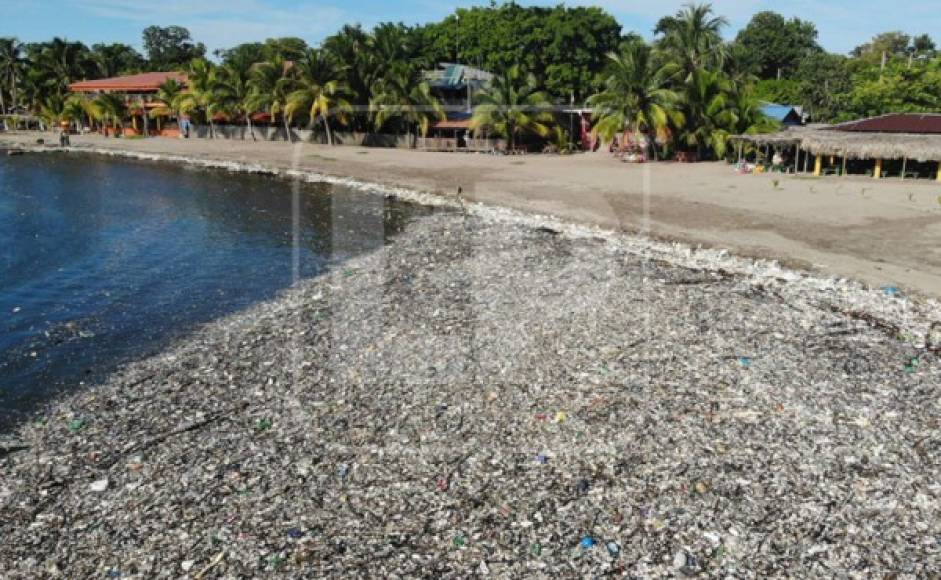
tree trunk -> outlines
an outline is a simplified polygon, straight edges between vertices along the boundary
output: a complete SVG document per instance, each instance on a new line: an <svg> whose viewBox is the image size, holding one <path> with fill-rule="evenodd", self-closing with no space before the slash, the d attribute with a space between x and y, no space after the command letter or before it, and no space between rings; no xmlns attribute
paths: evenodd
<svg viewBox="0 0 941 580"><path fill-rule="evenodd" d="M143 126L143 137L149 137L149 118L147 114L145 107L142 101L141 105Z"/></svg>
<svg viewBox="0 0 941 580"><path fill-rule="evenodd" d="M16 78L15 74L11 74L11 82L12 86L11 91L11 98L12 102L11 105L13 114L16 115L17 113L17 96L18 98L17 89Z"/></svg>
<svg viewBox="0 0 941 580"><path fill-rule="evenodd" d="M333 140L330 125L326 114L321 114L325 126L325 130L327 135L327 141L329 146L333 146Z"/></svg>
<svg viewBox="0 0 941 580"><path fill-rule="evenodd" d="M251 118L251 114L249 113L250 114L246 114L246 120L248 128L249 133L253 141L256 141ZM244 135L243 138L244 140Z"/></svg>
<svg viewBox="0 0 941 580"><path fill-rule="evenodd" d="M286 139L289 143L293 143L293 138L290 129L287 115L283 115L283 121L286 134Z"/></svg>
<svg viewBox="0 0 941 580"><path fill-rule="evenodd" d="M648 134L645 134L645 138L646 138L651 148L653 155L654 161L659 161L658 151L655 138Z"/></svg>
<svg viewBox="0 0 941 580"><path fill-rule="evenodd" d="M215 135L214 124L212 117L207 115L207 116L209 123L210 132L209 133L210 139L215 139Z"/></svg>

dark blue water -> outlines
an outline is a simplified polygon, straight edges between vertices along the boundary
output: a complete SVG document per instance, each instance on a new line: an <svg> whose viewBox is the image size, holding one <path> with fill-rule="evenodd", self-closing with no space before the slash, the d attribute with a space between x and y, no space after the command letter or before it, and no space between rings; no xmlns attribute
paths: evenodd
<svg viewBox="0 0 941 580"><path fill-rule="evenodd" d="M297 185L285 180L148 162L117 161L76 154L49 154L8 157L0 150L0 430L25 417L54 393L99 381L123 363L152 354L202 323L271 297L294 282L295 276L313 277L335 262L379 246L426 209L324 184Z"/></svg>

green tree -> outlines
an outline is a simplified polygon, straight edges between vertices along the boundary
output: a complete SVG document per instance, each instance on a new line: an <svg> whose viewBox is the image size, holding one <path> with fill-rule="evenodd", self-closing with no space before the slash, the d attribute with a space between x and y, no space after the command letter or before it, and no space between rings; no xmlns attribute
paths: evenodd
<svg viewBox="0 0 941 580"><path fill-rule="evenodd" d="M787 20L779 14L771 11L764 11L756 14L745 28L740 31L736 39L736 44L740 45L748 56L761 79L772 79L787 76L794 72L803 59L822 50L817 42L817 30L814 24L795 18Z"/></svg>
<svg viewBox="0 0 941 580"><path fill-rule="evenodd" d="M853 87L849 66L849 59L843 56L826 53L818 53L807 58L800 64L795 75L800 84L801 102L810 118L815 122L829 122L838 117L846 97Z"/></svg>
<svg viewBox="0 0 941 580"><path fill-rule="evenodd" d="M621 27L611 15L598 8L557 6L553 7L522 6L514 2L499 4L493 3L489 6L460 9L440 22L427 25L413 31L420 40L422 51L429 62L459 62L495 73L503 73L513 66L520 65L536 74L540 83L556 101L568 102L573 94L579 102L598 88L597 78L606 64L605 54L619 49Z"/></svg>
<svg viewBox="0 0 941 580"><path fill-rule="evenodd" d="M151 110L150 115L152 118L163 117L168 117L179 122L182 97L184 93L183 86L175 79L170 78L165 81L160 86L155 96L158 106Z"/></svg>
<svg viewBox="0 0 941 580"><path fill-rule="evenodd" d="M682 114L678 110L679 95L667 87L668 78L663 68L658 66L652 57L651 48L641 43L629 43L622 48L621 52L609 54L610 64L603 91L588 98L588 105L594 108L595 130L606 139L611 140L616 135L626 131L643 134L657 156L656 139L665 137L670 125L681 126L683 122Z"/></svg>
<svg viewBox="0 0 941 580"><path fill-rule="evenodd" d="M198 58L191 62L187 74L188 78L186 91L182 93L178 100L178 106L181 114L187 114L191 113L200 115L208 122L210 130L210 138L215 138L214 116L220 112L221 107L220 103L216 98L216 91L219 83L216 66L204 59Z"/></svg>
<svg viewBox="0 0 941 580"><path fill-rule="evenodd" d="M907 57L911 41L911 37L909 35L899 31L893 31L882 33L877 35L869 42L854 48L852 52L854 57L877 61L882 59L883 54L888 56Z"/></svg>
<svg viewBox="0 0 941 580"><path fill-rule="evenodd" d="M184 69L193 59L200 59L205 57L206 49L202 43L194 43L188 29L178 26L161 27L157 26L149 26L143 32L143 44L151 70L158 71L168 71Z"/></svg>
<svg viewBox="0 0 941 580"><path fill-rule="evenodd" d="M685 122L680 134L682 144L695 149L700 159L705 159L712 153L717 157L724 157L729 139L736 128L737 121L730 99L733 88L730 82L719 72L700 69L693 72L685 87L682 106Z"/></svg>
<svg viewBox="0 0 941 580"><path fill-rule="evenodd" d="M678 78L685 80L691 79L693 74L704 69L718 69L722 67L727 53L727 48L721 36L721 30L729 24L726 18L715 16L711 4L689 4L674 15L662 18L655 27L655 33L658 37L657 46L667 54L674 64Z"/></svg>
<svg viewBox="0 0 941 580"><path fill-rule="evenodd" d="M345 124L348 114L352 112L352 107L348 99L348 90L343 81L343 76L341 68L326 51L318 49L308 49L302 58L293 63L296 76L296 88L288 96L285 114L290 120L297 112L306 113L311 127L319 120L323 124L329 146L334 144L330 121L333 117L341 124Z"/></svg>
<svg viewBox="0 0 941 580"><path fill-rule="evenodd" d="M408 67L399 62L383 79L376 91L369 106L374 113L374 128L380 130L392 120L398 120L405 123L410 134L413 127L417 129L418 134L425 138L432 123L446 118L442 104L432 93L427 82L413 83Z"/></svg>
<svg viewBox="0 0 941 580"><path fill-rule="evenodd" d="M293 90L295 81L291 73L292 69L283 58L277 56L253 66L248 83L251 90L250 102L254 110L266 109L271 116L271 122L276 124L278 115L282 115L286 138L289 142L293 141L288 114L284 114L288 101L288 96Z"/></svg>
<svg viewBox="0 0 941 580"><path fill-rule="evenodd" d="M214 98L222 112L235 116L243 117L252 140L256 140L251 118L255 110L256 99L250 81L254 63L247 59L241 60L230 58L228 62L221 67L218 82L215 88Z"/></svg>
<svg viewBox="0 0 941 580"><path fill-rule="evenodd" d="M124 122L127 112L127 107L124 99L120 96L115 94L105 93L97 96L92 103L92 109L94 117L104 125L110 125L115 131L115 137L119 130L123 130Z"/></svg>
<svg viewBox="0 0 941 580"><path fill-rule="evenodd" d="M23 49L24 45L15 38L6 37L0 39L0 114L6 114L10 111L16 112L18 103L18 86L22 81L25 64ZM5 95L11 96L9 101L5 100Z"/></svg>
<svg viewBox="0 0 941 580"><path fill-rule="evenodd" d="M548 95L541 90L535 76L527 72L520 66L513 66L502 74L494 77L490 87L477 97L477 105L471 120L471 129L486 129L506 138L510 149L515 149L518 139L525 134L534 134L542 138L549 137L554 119L549 109L552 105Z"/></svg>
<svg viewBox="0 0 941 580"><path fill-rule="evenodd" d="M146 64L142 55L133 48L125 44L115 43L111 44L93 44L89 56L95 67L96 76L103 78L109 78L125 74L130 74L142 71Z"/></svg>

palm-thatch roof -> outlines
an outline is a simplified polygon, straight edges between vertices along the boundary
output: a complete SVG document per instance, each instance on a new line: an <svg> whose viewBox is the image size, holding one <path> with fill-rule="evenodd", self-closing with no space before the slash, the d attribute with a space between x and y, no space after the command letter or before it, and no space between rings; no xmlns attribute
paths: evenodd
<svg viewBox="0 0 941 580"><path fill-rule="evenodd" d="M843 131L828 130L808 132L802 139L801 148L815 155L834 155L854 159L899 159L906 158L916 160L920 162L941 161L941 135L890 133L855 133Z"/></svg>
<svg viewBox="0 0 941 580"><path fill-rule="evenodd" d="M796 146L815 155L830 155L855 159L900 159L907 158L921 162L941 161L941 134L917 134L870 132L865 133L846 131L831 127L810 126L790 129L775 133L751 135L739 135L731 138L736 141L751 143L761 146Z"/></svg>

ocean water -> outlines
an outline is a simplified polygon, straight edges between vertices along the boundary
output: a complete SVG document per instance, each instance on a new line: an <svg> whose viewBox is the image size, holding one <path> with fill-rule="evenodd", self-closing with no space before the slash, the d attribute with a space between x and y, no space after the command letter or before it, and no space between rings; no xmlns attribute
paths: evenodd
<svg viewBox="0 0 941 580"><path fill-rule="evenodd" d="M124 363L153 354L203 323L272 297L300 278L316 276L330 266L384 244L412 220L431 210L334 185L299 183L267 177L153 162L116 160L81 154L35 154L11 157L0 155L0 431L27 417L48 398L63 391L94 384Z"/></svg>

